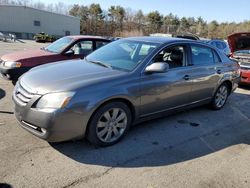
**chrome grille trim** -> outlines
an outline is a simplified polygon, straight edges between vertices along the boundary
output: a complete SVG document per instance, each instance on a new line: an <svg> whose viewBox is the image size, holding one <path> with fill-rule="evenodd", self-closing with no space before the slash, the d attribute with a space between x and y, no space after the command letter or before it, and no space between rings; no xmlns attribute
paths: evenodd
<svg viewBox="0 0 250 188"><path fill-rule="evenodd" d="M28 91L19 83L17 83L17 84L14 91L14 98L16 101L17 102L22 106L26 106L29 101L33 98L34 94Z"/></svg>

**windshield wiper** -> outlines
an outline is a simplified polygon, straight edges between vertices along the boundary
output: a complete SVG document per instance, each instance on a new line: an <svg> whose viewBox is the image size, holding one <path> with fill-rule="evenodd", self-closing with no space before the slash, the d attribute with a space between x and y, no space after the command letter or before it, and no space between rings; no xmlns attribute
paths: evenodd
<svg viewBox="0 0 250 188"><path fill-rule="evenodd" d="M108 68L113 68L111 66L100 61L87 60L85 57L86 62L87 61L98 65Z"/></svg>

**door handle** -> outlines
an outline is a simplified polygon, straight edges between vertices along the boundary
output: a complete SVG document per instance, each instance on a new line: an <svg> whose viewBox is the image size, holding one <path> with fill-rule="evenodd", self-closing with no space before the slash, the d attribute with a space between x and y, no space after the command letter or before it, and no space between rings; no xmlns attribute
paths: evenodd
<svg viewBox="0 0 250 188"><path fill-rule="evenodd" d="M189 80L190 78L190 76L188 75L186 75L182 78L185 80Z"/></svg>
<svg viewBox="0 0 250 188"><path fill-rule="evenodd" d="M222 74L222 70L219 69L215 72L217 72L217 74Z"/></svg>

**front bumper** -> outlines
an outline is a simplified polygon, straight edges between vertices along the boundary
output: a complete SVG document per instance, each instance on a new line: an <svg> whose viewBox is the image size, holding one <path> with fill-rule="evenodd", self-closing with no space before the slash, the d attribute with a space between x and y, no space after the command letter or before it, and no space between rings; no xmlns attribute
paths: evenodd
<svg viewBox="0 0 250 188"><path fill-rule="evenodd" d="M52 142L58 142L76 139L84 137L87 123L84 127L83 117L79 114L67 110L49 111L44 111L40 110L32 109L25 110L17 105L15 107L15 114L16 118L21 126L28 131L38 137L47 141Z"/></svg>
<svg viewBox="0 0 250 188"><path fill-rule="evenodd" d="M28 131L34 135L42 139L46 140L50 142L58 142L76 139L84 137L88 121L90 117L91 113L86 111L72 108L70 109L66 108L62 109L38 109L34 107L37 102L41 96L40 95L32 94L18 83L16 84L13 94L13 99L15 106L14 112L16 118L21 126ZM27 102L22 102L22 100Z"/></svg>
<svg viewBox="0 0 250 188"><path fill-rule="evenodd" d="M1 77L5 78L3 79L12 80L18 80L19 77L23 74L29 70L30 70L30 67L25 67L13 68L2 66L0 63L0 73Z"/></svg>

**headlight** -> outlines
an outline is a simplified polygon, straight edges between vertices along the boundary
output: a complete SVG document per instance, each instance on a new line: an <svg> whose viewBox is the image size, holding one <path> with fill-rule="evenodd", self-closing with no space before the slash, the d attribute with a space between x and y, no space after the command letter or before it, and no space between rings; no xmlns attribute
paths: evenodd
<svg viewBox="0 0 250 188"><path fill-rule="evenodd" d="M36 105L36 108L44 109L47 108L51 108L56 109L63 108L68 104L70 100L73 96L76 93L72 92L65 92L61 93L57 93L47 94L41 97Z"/></svg>
<svg viewBox="0 0 250 188"><path fill-rule="evenodd" d="M19 62L5 61L7 62L3 62L3 66L13 68L18 67L16 68L21 67L21 63Z"/></svg>

